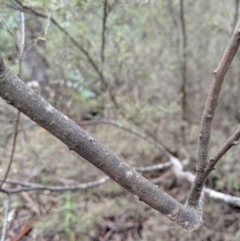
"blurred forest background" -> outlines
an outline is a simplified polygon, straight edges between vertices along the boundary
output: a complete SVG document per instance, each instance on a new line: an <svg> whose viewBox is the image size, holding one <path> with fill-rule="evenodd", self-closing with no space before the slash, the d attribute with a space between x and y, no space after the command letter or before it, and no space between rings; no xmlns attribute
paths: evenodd
<svg viewBox="0 0 240 241"><path fill-rule="evenodd" d="M110 124L109 120L140 132L160 143L171 153L181 160L188 160L185 164L185 169L194 173L200 122L213 72L217 66L233 31L239 16L239 0L167 0L30 0L0 0L0 13L8 25L1 21L0 30L0 50L8 66L17 74L19 58L16 48L8 27L20 38L21 32L21 11L25 12L25 46L23 62L23 81L32 87L58 109L71 118L126 161L130 165L137 167L149 166L166 162L166 157L158 150L142 139ZM59 192L45 191L22 192L11 196L7 240L12 240L22 229L30 226L31 231L20 240L67 240L71 241L136 240L154 241L159 240L183 241L188 240L214 240L219 241L240 240L240 222L239 209L209 198L205 199L203 225L199 230L188 233L170 222L167 218L140 202L116 184L110 181L102 185L84 190ZM104 176L102 172L70 151L58 140L36 125L25 116L21 115L17 142L14 159L8 178L14 180L25 181L47 185L69 185L94 181ZM210 150L210 155L215 154L218 149L237 128L240 121L240 73L238 53L227 75L213 125ZM206 181L208 187L226 194L240 196L240 166L239 162L240 148L236 147L223 158ZM0 156L0 173L2 178L6 171L11 153L15 122L17 111L0 99ZM151 171L143 174L181 202L185 202L191 184L176 178L170 170ZM0 213L3 218L5 194L0 193ZM18 187L13 184L4 184L4 187Z"/></svg>

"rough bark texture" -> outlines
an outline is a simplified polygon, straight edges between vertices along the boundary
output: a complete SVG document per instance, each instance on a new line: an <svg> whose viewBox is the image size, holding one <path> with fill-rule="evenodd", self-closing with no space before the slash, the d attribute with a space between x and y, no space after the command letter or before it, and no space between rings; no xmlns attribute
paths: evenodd
<svg viewBox="0 0 240 241"><path fill-rule="evenodd" d="M74 151L98 168L104 172L124 188L136 196L139 200L144 202L160 212L185 229L191 231L199 227L202 221L201 214L197 209L188 208L180 203L170 196L162 191L156 186L142 176L124 162L114 153L108 150L66 116L57 110L40 96L26 85L5 66L1 57L0 58L0 95L7 103L12 105L48 131L68 146L70 150Z"/></svg>

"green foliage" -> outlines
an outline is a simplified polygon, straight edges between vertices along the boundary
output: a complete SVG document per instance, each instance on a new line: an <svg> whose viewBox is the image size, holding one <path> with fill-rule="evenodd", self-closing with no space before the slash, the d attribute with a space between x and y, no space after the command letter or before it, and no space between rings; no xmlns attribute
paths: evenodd
<svg viewBox="0 0 240 241"><path fill-rule="evenodd" d="M72 197L70 192L66 192L63 196L64 200L64 204L63 205L60 209L62 210L64 218L64 225L63 223L65 233L66 233L69 238L69 241L73 241L75 240L75 236L74 233L71 228L72 224L74 224L77 218L78 217L74 214L75 212L75 210L78 205L72 202Z"/></svg>

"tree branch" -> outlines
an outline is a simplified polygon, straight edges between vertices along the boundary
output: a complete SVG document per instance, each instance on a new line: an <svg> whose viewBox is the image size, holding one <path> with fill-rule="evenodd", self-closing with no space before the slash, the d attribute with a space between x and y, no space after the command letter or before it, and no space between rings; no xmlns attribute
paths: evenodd
<svg viewBox="0 0 240 241"><path fill-rule="evenodd" d="M210 88L207 100L203 114L200 132L199 139L198 153L196 167L196 177L189 194L187 202L188 206L196 208L198 205L201 194L202 189L206 180L205 169L208 164L208 155L209 143L211 131L211 126L215 111L217 107L220 94L224 79L225 76L236 53L239 47L240 43L240 20L236 27L232 37L225 51L218 67L214 72L213 77L212 83Z"/></svg>
<svg viewBox="0 0 240 241"><path fill-rule="evenodd" d="M196 229L201 225L202 221L201 213L196 209L188 208L180 203L170 196L162 191L156 186L134 170L123 161L114 153L108 150L66 116L57 110L31 89L27 86L6 67L3 61L2 57L0 57L0 96L34 121L59 139L69 147L69 149L74 151L104 172L110 177L124 188L143 201L166 216L174 222L187 230L191 231Z"/></svg>

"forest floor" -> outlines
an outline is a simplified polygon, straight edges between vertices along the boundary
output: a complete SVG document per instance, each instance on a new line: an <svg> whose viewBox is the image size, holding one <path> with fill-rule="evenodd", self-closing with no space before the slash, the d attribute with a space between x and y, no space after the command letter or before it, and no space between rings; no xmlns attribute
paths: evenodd
<svg viewBox="0 0 240 241"><path fill-rule="evenodd" d="M77 240L86 241L131 241L135 240L152 241L160 240L179 241L191 240L202 241L209 241L214 240L219 241L240 240L240 219L239 210L226 204L206 198L204 203L203 226L196 231L189 233L178 227L161 214L138 200L111 180L101 185L83 190L54 192L49 190L27 191L11 195L11 199L7 227L7 241L49 241L66 240L73 241ZM29 125L29 121L23 119L20 124L20 128L14 161L8 179L55 186L64 186L95 181L105 176L102 172L72 152L63 144L40 127L35 126L21 132L24 126ZM91 126L86 129L109 148L116 151L128 164L135 166L147 166L166 162L157 151L140 139L113 127L105 126ZM171 171L155 171L143 173L146 178L152 181L162 189L184 204L190 187L189 183L177 180ZM10 125L2 132L1 151L2 160L1 173L5 170L8 162L11 149L11 130ZM4 184L3 188L20 188L20 185ZM6 199L6 195L1 192L0 199L4 203ZM0 213L3 218L5 209L3 204ZM111 132L111 136L107 135Z"/></svg>

